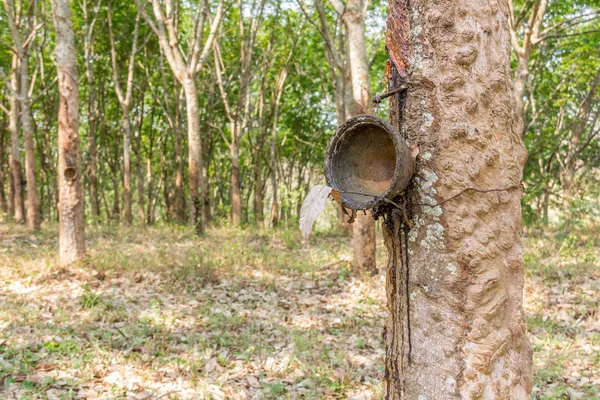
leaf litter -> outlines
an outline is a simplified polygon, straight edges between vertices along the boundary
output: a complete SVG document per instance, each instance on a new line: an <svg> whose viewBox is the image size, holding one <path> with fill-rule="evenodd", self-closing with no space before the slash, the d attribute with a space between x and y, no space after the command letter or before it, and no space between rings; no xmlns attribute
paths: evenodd
<svg viewBox="0 0 600 400"><path fill-rule="evenodd" d="M95 227L89 233L89 259L81 265L63 269L56 264L54 225L33 236L20 227L0 227L0 322L0 397L8 399L32 398L51 399L263 399L267 398L362 399L381 399L384 349L380 334L386 317L384 283L381 277L354 277L348 262L351 258L346 236L326 235L310 246L301 245L299 235L291 231L256 231L212 230L201 240L183 228L137 228ZM565 251L561 242L550 235L526 239L525 309L534 353L535 384L533 397L540 399L591 399L600 397L600 272L600 242ZM385 259L380 243L380 261Z"/></svg>

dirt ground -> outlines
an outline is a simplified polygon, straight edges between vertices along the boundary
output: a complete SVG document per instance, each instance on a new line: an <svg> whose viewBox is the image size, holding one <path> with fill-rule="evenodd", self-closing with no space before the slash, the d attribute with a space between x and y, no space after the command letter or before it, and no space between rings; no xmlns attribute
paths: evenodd
<svg viewBox="0 0 600 400"><path fill-rule="evenodd" d="M319 399L381 399L381 380L384 351L381 335L385 314L384 277L359 277L350 271L351 248L348 239L339 235L317 233L308 244L303 244L296 229L276 231L215 229L199 240L185 229L173 227L139 228L97 227L88 230L89 256L83 264L65 269L57 266L55 226L50 226L33 236L22 227L0 226L0 399L231 399L296 398ZM526 281L525 306L534 353L535 379L534 399L600 399L600 239L592 234L545 234L526 239ZM379 244L379 260L384 261L383 245Z"/></svg>

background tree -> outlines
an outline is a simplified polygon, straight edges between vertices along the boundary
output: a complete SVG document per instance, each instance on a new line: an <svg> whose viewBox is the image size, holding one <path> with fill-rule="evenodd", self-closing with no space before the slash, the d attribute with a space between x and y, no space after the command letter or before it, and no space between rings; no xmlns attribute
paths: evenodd
<svg viewBox="0 0 600 400"><path fill-rule="evenodd" d="M23 10L24 6L23 2L19 1L16 6L9 0L4 0L6 15L14 46L12 50L16 55L19 71L13 71L13 78L19 77L18 82L14 82L10 89L16 91L12 95L19 101L20 119L24 138L25 150L25 161L27 193L27 220L30 230L39 230L41 221L39 206L39 201L36 184L36 167L33 138L33 120L31 110L31 94L29 65L30 51L33 47L35 36L37 30L36 21L37 1L31 1L27 8L27 16L17 17L16 10Z"/></svg>
<svg viewBox="0 0 600 400"><path fill-rule="evenodd" d="M131 161L132 131L130 115L133 97L134 76L135 66L135 58L138 51L138 43L140 16L138 11L135 21L133 37L127 70L125 91L123 91L120 81L117 63L117 55L112 18L111 0L109 0L108 5L107 16L111 49L111 56L113 75L113 81L118 100L122 110L122 117L121 122L123 133L123 192L124 202L123 207L122 222L127 225L131 225L133 221L132 200L132 170Z"/></svg>
<svg viewBox="0 0 600 400"><path fill-rule="evenodd" d="M58 118L58 171L59 193L59 240L60 260L63 265L69 264L85 256L84 201L79 135L78 92L77 69L74 39L69 2L65 0L53 0L52 7L56 37L56 45L55 49L58 75L59 100L60 102Z"/></svg>
<svg viewBox="0 0 600 400"><path fill-rule="evenodd" d="M161 48L175 76L182 86L186 97L187 125L188 133L188 159L190 199L190 220L198 233L202 233L204 229L199 191L199 185L201 191L207 190L204 186L205 179L200 174L202 152L201 145L197 86L195 78L199 70L201 70L208 56L223 14L223 0L219 2L214 16L210 24L210 31L202 47L205 21L207 23L209 12L209 4L205 0L198 8L197 15L194 22L194 29L187 55L182 51L178 20L180 7L178 2L176 7L171 0L166 1L166 13L157 0L153 0L152 7L154 18L150 17L140 0L136 0L139 9L147 23L158 38Z"/></svg>

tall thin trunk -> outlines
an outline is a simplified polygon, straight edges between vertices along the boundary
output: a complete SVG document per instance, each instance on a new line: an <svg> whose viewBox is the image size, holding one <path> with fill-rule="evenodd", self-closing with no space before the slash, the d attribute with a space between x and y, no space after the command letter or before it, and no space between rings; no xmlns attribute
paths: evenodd
<svg viewBox="0 0 600 400"><path fill-rule="evenodd" d="M133 221L132 202L132 179L131 156L131 134L130 111L129 105L121 107L123 108L122 124L123 134L123 204L121 220L124 225L131 225Z"/></svg>
<svg viewBox="0 0 600 400"><path fill-rule="evenodd" d="M122 109L122 118L121 123L123 131L123 213L121 217L122 224L131 225L133 221L132 180L131 153L132 143L132 132L130 116L133 93L133 86L135 66L135 57L137 52L140 17L139 11L136 17L131 51L129 55L129 61L125 86L125 91L123 91L119 78L117 62L116 49L112 20L111 0L108 0L108 19L109 35L111 47L111 57L114 85L118 100Z"/></svg>
<svg viewBox="0 0 600 400"><path fill-rule="evenodd" d="M121 206L120 208L121 201L120 190L119 155L120 149L119 142L113 139L112 159L109 164L111 172L111 179L113 186L113 200L112 213L110 217L113 221L119 222L121 217ZM107 212L108 215L108 209Z"/></svg>
<svg viewBox="0 0 600 400"><path fill-rule="evenodd" d="M201 70L214 43L223 14L223 0L219 0L215 13L210 24L209 33L204 43L204 47L201 46L205 22L209 19L209 9L204 2L199 8L195 23L193 40L187 55L183 54L180 42L178 20L179 7L172 8L172 3L168 1L166 12L163 11L158 0L152 0L153 19L146 11L145 5L139 0L135 0L139 11L157 37L162 50L176 78L182 85L185 93L188 129L188 159L190 187L190 221L198 234L203 234L204 226L202 207L203 203L198 192L198 187L204 187L202 174L200 170L202 165L202 153L199 124L199 108L195 78L199 70Z"/></svg>
<svg viewBox="0 0 600 400"><path fill-rule="evenodd" d="M95 101L93 98L95 92L92 87L93 81L88 80L89 90L89 95L92 99L88 99L88 133L87 137L88 141L88 155L87 159L88 163L87 167L89 174L89 193L91 205L91 215L97 219L100 218L100 203L98 193L98 179L97 156L96 133L96 110L94 105Z"/></svg>
<svg viewBox="0 0 600 400"><path fill-rule="evenodd" d="M235 140L230 143L231 175L230 189L231 193L231 210L232 221L235 226L239 226L241 223L241 183L240 172L239 149L239 144L234 136L233 138ZM232 129L236 129L234 126Z"/></svg>
<svg viewBox="0 0 600 400"><path fill-rule="evenodd" d="M152 170L152 159L149 155L146 160L146 180L147 184L146 217L146 224L151 225L154 223L155 219L153 203L154 197L154 187L152 179L153 179Z"/></svg>
<svg viewBox="0 0 600 400"><path fill-rule="evenodd" d="M141 225L146 224L146 216L144 190L144 178L142 165L143 163L142 147L141 140L143 129L144 110L143 103L143 97L144 90L142 90L142 107L140 107L140 111L138 125L138 129L136 130L135 141L135 147L134 151L136 156L136 181L137 189L136 187L138 208L138 219Z"/></svg>
<svg viewBox="0 0 600 400"><path fill-rule="evenodd" d="M186 200L184 190L184 169L183 146L182 115L184 106L183 105L183 98L184 94L183 91L178 94L175 121L175 144L174 148L175 152L175 161L176 165L175 180L175 186L173 195L172 210L172 214L177 222L182 224L185 222L186 210Z"/></svg>
<svg viewBox="0 0 600 400"><path fill-rule="evenodd" d="M214 98L214 86L210 85L207 101L207 109L204 118L204 133L201 139L202 158L201 173L200 189L203 199L202 211L205 227L208 227L212 218L210 205L209 180L209 169L211 153L211 128L209 124L210 119L213 117L213 111L215 103Z"/></svg>
<svg viewBox="0 0 600 400"><path fill-rule="evenodd" d="M10 170L11 164L11 157L10 152L8 156L9 171L8 178L9 176L8 189L7 212L10 217L14 216L15 209L15 205L14 186L13 176Z"/></svg>
<svg viewBox="0 0 600 400"><path fill-rule="evenodd" d="M280 215L278 189L279 182L278 181L278 154L277 150L278 130L278 115L279 111L277 103L275 109L273 121L272 137L270 151L270 158L269 162L271 167L271 186L272 192L271 215L272 226L275 227L279 226L280 220Z"/></svg>
<svg viewBox="0 0 600 400"><path fill-rule="evenodd" d="M164 212L164 217L167 222L170 222L174 215L172 208L171 197L168 183L169 181L168 165L166 158L166 140L163 140L161 151L160 159L161 169L161 178L164 183L163 186Z"/></svg>
<svg viewBox="0 0 600 400"><path fill-rule="evenodd" d="M27 221L29 229L35 231L39 230L41 222L40 209L40 203L37 191L36 180L36 173L35 150L33 136L33 121L31 113L30 104L31 99L28 94L29 88L29 69L28 62L29 56L23 55L20 66L21 90L20 94L21 98L20 104L21 116L21 122L23 130L26 160L25 161L27 193Z"/></svg>
<svg viewBox="0 0 600 400"><path fill-rule="evenodd" d="M259 226L262 226L264 223L264 191L262 165L259 154L257 154L256 159L253 166L254 170L253 171L255 188L254 191L254 212L256 221Z"/></svg>
<svg viewBox="0 0 600 400"><path fill-rule="evenodd" d="M386 288L390 313L385 329L386 357L384 377L388 399L527 399L532 386L532 351L526 335L526 325L523 313L523 251L521 235L521 181L526 154L521 138L521 120L515 112L515 98L510 80L509 9L507 2L490 3L485 0L462 0L455 2L433 2L425 0L389 1L387 46L393 67L389 89L396 89L403 81L411 84L407 94L393 97L390 106L392 124L401 132L407 132L409 143L418 145L420 150L415 176L406 196L408 222L401 210L390 209L383 224L384 235L389 254ZM463 84L455 85L457 75Z"/></svg>
<svg viewBox="0 0 600 400"><path fill-rule="evenodd" d="M186 105L188 129L188 160L190 199L190 222L198 234L204 233L204 222L202 216L202 203L198 189L200 180L202 177L200 167L202 164L202 153L199 127L199 107L196 84L194 79L189 79L183 82L186 99Z"/></svg>
<svg viewBox="0 0 600 400"><path fill-rule="evenodd" d="M55 49L58 77L59 99L58 128L58 171L59 193L59 251L61 264L66 265L84 257L86 253L84 223L84 196L82 182L81 157L79 139L78 88L74 38L71 19L71 12L68 0L52 0L52 4L56 39Z"/></svg>
<svg viewBox="0 0 600 400"><path fill-rule="evenodd" d="M11 133L11 147L9 155L9 161L11 169L12 191L14 218L16 223L25 223L25 211L23 177L20 149L18 123L19 117L19 102L15 96L11 94L9 102L10 106L9 123L9 130ZM19 61L17 55L13 53L12 64L12 74L11 79L12 91L18 94L19 88L18 78L19 72Z"/></svg>
<svg viewBox="0 0 600 400"><path fill-rule="evenodd" d="M89 188L89 192L92 216L99 220L100 214L100 203L98 193L97 149L96 146L96 129L98 113L97 109L95 85L94 72L92 64L92 48L93 28L95 24L98 8L96 8L94 17L91 22L88 15L87 0L83 0L83 6L84 22L86 31L84 37L84 52L85 58L86 76L88 87L88 123L87 140L88 144L87 165Z"/></svg>
<svg viewBox="0 0 600 400"><path fill-rule="evenodd" d="M525 104L526 87L529 74L529 54L518 54L518 52L516 56L517 60L517 66L513 82L515 99L516 99L515 106L515 110L517 114L522 118L524 118ZM523 136L525 133L523 131Z"/></svg>
<svg viewBox="0 0 600 400"><path fill-rule="evenodd" d="M349 0L342 16L347 30L348 50L348 57L351 73L351 88L352 98L345 103L350 106L351 116L370 113L371 109L371 96L370 91L369 68L366 50L364 0ZM354 251L354 266L360 271L369 272L374 275L377 271L376 260L376 241L374 221L370 213L358 213L353 226L352 240Z"/></svg>
<svg viewBox="0 0 600 400"><path fill-rule="evenodd" d="M5 183L6 179L4 158L5 152L5 137L6 127L3 120L0 124L0 214L8 213L8 206L5 189Z"/></svg>

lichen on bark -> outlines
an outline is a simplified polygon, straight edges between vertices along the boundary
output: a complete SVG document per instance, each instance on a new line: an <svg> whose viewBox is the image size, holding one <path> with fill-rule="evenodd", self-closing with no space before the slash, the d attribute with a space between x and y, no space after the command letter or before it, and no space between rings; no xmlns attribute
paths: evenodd
<svg viewBox="0 0 600 400"><path fill-rule="evenodd" d="M520 183L526 154L520 136L522 123L515 112L511 81L508 21L509 10L507 1L460 0L456 2L416 0L390 0L390 18L406 17L402 24L388 22L387 43L404 42L395 48L409 49L406 74L391 67L390 90L399 85L402 77L410 83L406 99L395 97L391 103L391 123L405 134L410 144L418 144L421 154L409 195L411 229L407 242L393 237L402 230L393 224L383 231L390 251L387 288L390 315L386 328L386 390L389 399L526 399L531 389L531 348L526 336L526 328L522 307L523 273L521 228ZM407 283L398 271L405 267L399 254L409 254ZM502 190L487 193L465 190L469 188ZM390 52L390 59L399 55ZM455 199L442 202L460 193ZM402 301L408 296L408 306Z"/></svg>

